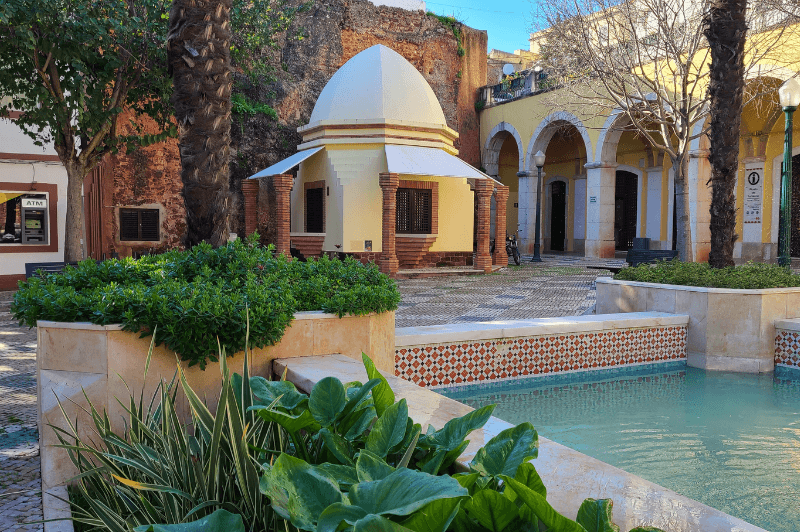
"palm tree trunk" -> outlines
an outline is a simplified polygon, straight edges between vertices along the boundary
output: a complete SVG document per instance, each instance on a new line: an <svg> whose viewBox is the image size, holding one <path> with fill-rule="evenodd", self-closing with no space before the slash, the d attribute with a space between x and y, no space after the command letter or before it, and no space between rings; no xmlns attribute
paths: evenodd
<svg viewBox="0 0 800 532"><path fill-rule="evenodd" d="M708 39L712 57L709 88L710 104L710 153L712 196L710 211L710 246L709 263L712 267L720 268L734 265L733 256L734 243L738 237L735 233L736 212L735 201L735 188L738 171L739 137L743 104L744 78L744 48L747 28L746 21L747 0L712 0L709 11L704 18L704 33Z"/></svg>
<svg viewBox="0 0 800 532"><path fill-rule="evenodd" d="M228 239L230 210L229 173L231 108L230 21L231 0L174 0L171 9L167 44L169 65L173 77L174 91L172 99L179 128L179 145L183 191L187 220L186 246L190 247L202 242L208 242L214 246L223 245Z"/></svg>

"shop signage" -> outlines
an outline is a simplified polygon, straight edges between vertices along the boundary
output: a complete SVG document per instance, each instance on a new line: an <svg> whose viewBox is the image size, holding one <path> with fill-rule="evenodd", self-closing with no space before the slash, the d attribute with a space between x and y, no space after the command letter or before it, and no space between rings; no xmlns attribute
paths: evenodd
<svg viewBox="0 0 800 532"><path fill-rule="evenodd" d="M47 199L33 198L28 198L22 197L21 204L22 208L37 208L42 209L47 207Z"/></svg>

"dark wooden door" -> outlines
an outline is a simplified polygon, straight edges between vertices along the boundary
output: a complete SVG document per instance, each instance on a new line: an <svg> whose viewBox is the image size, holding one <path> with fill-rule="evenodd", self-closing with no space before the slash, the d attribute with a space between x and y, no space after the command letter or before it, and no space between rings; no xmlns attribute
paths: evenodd
<svg viewBox="0 0 800 532"><path fill-rule="evenodd" d="M566 183L559 181L554 181L551 186L551 223L550 246L551 250L558 251L564 251L565 247L566 229Z"/></svg>
<svg viewBox="0 0 800 532"><path fill-rule="evenodd" d="M791 183L792 189L791 214L791 235L790 256L800 258L800 155L792 157L792 179Z"/></svg>
<svg viewBox="0 0 800 532"><path fill-rule="evenodd" d="M634 173L623 171L617 171L616 176L615 199L615 246L617 250L626 251L631 248L636 234L637 210L637 195L638 177Z"/></svg>
<svg viewBox="0 0 800 532"><path fill-rule="evenodd" d="M312 188L306 190L306 232L311 233L324 233L324 188Z"/></svg>

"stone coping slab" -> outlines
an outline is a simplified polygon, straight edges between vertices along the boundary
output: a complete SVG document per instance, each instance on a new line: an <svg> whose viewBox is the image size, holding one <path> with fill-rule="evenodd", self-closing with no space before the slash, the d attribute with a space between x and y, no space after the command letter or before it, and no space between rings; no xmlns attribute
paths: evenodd
<svg viewBox="0 0 800 532"><path fill-rule="evenodd" d="M61 322L42 320L37 320L37 327L46 327L56 329L73 329L103 331L118 331L123 330L122 325L118 324L99 325L88 322ZM305 311L303 312L298 312L294 314L294 320L340 319L338 315L319 311ZM363 316L371 316L376 315L374 312Z"/></svg>
<svg viewBox="0 0 800 532"><path fill-rule="evenodd" d="M661 312L635 312L610 314L546 318L526 320L504 320L470 323L462 323L414 327L397 328L395 334L395 346L400 347L472 340L477 340L572 333L680 325L685 326L689 324L689 316L672 314Z"/></svg>
<svg viewBox="0 0 800 532"><path fill-rule="evenodd" d="M781 319L775 320L774 324L776 329L792 331L800 331L800 318L793 319Z"/></svg>
<svg viewBox="0 0 800 532"><path fill-rule="evenodd" d="M74 526L71 520L72 513L69 503L65 502L69 497L66 486L58 486L47 490L43 490L43 520L47 521L57 519L57 521L44 522L43 526L44 532L74 532Z"/></svg>
<svg viewBox="0 0 800 532"><path fill-rule="evenodd" d="M554 508L573 520L584 498L610 498L614 500L614 522L624 530L629 530L637 526L655 526L671 532L767 532L760 528L593 458L540 436L539 457L533 461L548 490L548 500ZM279 359L273 360L273 371L279 375L286 371L287 378L300 389L308 393L318 381L325 377L333 376L344 382L356 380L366 382L367 376L362 364L341 354L309 357ZM386 375L397 399L406 398L409 414L417 423L442 428L447 421L473 411L471 407L399 378ZM492 416L483 429L472 432L469 445L458 461L465 466L471 461L478 449L498 433L512 425Z"/></svg>
<svg viewBox="0 0 800 532"><path fill-rule="evenodd" d="M616 280L609 277L599 277L596 282L599 284L610 284L645 287L657 287L661 289L679 290L686 291L704 293L727 294L753 295L772 294L795 293L800 294L800 287L790 287L763 289L743 289L725 288L703 287L645 282L622 280Z"/></svg>

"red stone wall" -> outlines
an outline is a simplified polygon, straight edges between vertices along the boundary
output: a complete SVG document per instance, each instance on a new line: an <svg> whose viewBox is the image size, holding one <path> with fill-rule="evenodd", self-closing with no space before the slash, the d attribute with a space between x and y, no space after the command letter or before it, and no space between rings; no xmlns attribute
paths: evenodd
<svg viewBox="0 0 800 532"><path fill-rule="evenodd" d="M186 230L185 211L182 195L182 184L180 176L180 162L177 144L178 140L173 138L147 147L140 147L130 154L121 153L109 158L109 164L106 175L110 190L106 189L106 198L111 198L110 207L104 214L106 225L105 235L107 245L121 256L129 256L135 252L170 249L180 247ZM163 207L161 221L161 242L133 245L119 241L118 207L140 207L141 205L150 208L157 206ZM141 116L140 121L146 135L160 132L154 122L148 118ZM118 134L123 135L131 133L128 117L122 117L119 121Z"/></svg>

